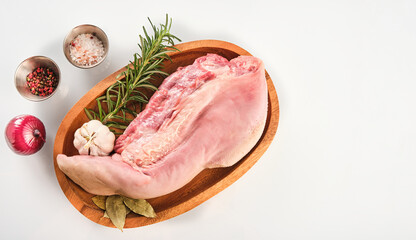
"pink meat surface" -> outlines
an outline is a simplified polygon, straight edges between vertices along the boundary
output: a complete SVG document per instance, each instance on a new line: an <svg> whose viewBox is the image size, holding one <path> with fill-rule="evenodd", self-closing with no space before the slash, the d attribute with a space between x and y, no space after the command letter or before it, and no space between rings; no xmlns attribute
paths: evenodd
<svg viewBox="0 0 416 240"><path fill-rule="evenodd" d="M257 58L249 56L240 56L230 61L216 54L209 54L195 60L194 64L179 69L165 80L150 100L144 111L139 114L122 135L117 139L115 148L116 152L113 156L101 157L80 155L70 157L60 154L57 158L58 165L63 172L87 191L94 194L105 195L119 194L134 198L152 198L167 194L180 188L190 181L205 168L222 167L231 166L244 157L254 146L262 135L267 115L267 88L263 63Z"/></svg>

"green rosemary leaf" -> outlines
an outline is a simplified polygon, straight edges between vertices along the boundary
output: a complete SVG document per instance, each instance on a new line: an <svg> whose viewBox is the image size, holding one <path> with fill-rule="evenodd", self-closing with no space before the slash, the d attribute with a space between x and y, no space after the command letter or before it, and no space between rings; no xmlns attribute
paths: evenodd
<svg viewBox="0 0 416 240"><path fill-rule="evenodd" d="M169 52L173 52L178 51L179 52L181 51L177 48L173 46L168 46L164 47L168 50L165 51Z"/></svg>
<svg viewBox="0 0 416 240"><path fill-rule="evenodd" d="M116 106L120 105L121 99L122 101L122 96L120 90L117 95L117 99L115 104Z"/></svg>
<svg viewBox="0 0 416 240"><path fill-rule="evenodd" d="M130 99L136 101L144 103L145 103L149 102L142 97L138 95L134 95L136 96L131 96Z"/></svg>
<svg viewBox="0 0 416 240"><path fill-rule="evenodd" d="M158 90L158 88L151 84L140 84L139 87L147 88L152 89L156 91Z"/></svg>
<svg viewBox="0 0 416 240"><path fill-rule="evenodd" d="M106 100L106 96L105 95L100 97L99 97L95 100L102 101Z"/></svg>
<svg viewBox="0 0 416 240"><path fill-rule="evenodd" d="M95 113L97 112L91 110L92 116L93 114L93 119L99 119L98 114L99 113Z"/></svg>
<svg viewBox="0 0 416 240"><path fill-rule="evenodd" d="M158 74L168 76L169 74L160 70L151 70L153 71L148 71L149 74Z"/></svg>
<svg viewBox="0 0 416 240"><path fill-rule="evenodd" d="M123 121L126 122L126 113L124 109L125 108L121 108L120 110L122 113Z"/></svg>
<svg viewBox="0 0 416 240"><path fill-rule="evenodd" d="M151 26L156 33L156 31L155 27L149 17L148 18L149 23L150 21Z"/></svg>
<svg viewBox="0 0 416 240"><path fill-rule="evenodd" d="M97 104L99 111L99 117L102 122L103 118L103 117L105 113L104 112L102 108L100 100L97 98L96 102L97 100Z"/></svg>
<svg viewBox="0 0 416 240"><path fill-rule="evenodd" d="M111 122L112 123L106 122L106 126L109 128L117 128L115 129L119 128L117 126L121 125L119 123ZM115 132L113 131L112 131L113 133Z"/></svg>
<svg viewBox="0 0 416 240"><path fill-rule="evenodd" d="M128 76L127 81L131 81L129 80L134 79L134 72L133 71L129 71L129 78Z"/></svg>
<svg viewBox="0 0 416 240"><path fill-rule="evenodd" d="M111 118L114 119L124 120L122 116L118 115L115 115Z"/></svg>
<svg viewBox="0 0 416 240"><path fill-rule="evenodd" d="M164 52L161 52L152 56L151 59L158 59L156 58L161 57L168 58L167 51L162 51Z"/></svg>
<svg viewBox="0 0 416 240"><path fill-rule="evenodd" d="M110 94L117 95L119 91L117 89L118 83L113 84L111 87L113 88L109 88L109 91L112 93Z"/></svg>
<svg viewBox="0 0 416 240"><path fill-rule="evenodd" d="M110 91L107 91L106 95L107 109L109 112L113 111L114 102L113 102L111 98L114 97L110 95Z"/></svg>
<svg viewBox="0 0 416 240"><path fill-rule="evenodd" d="M133 90L133 93L137 93L137 94L142 96L146 101L145 103L149 102L147 101L148 99L148 97L142 92L138 90Z"/></svg>
<svg viewBox="0 0 416 240"><path fill-rule="evenodd" d="M123 84L119 84L119 88L121 96L124 96L125 94L125 85ZM129 75L126 74L126 80L128 77L127 76Z"/></svg>
<svg viewBox="0 0 416 240"><path fill-rule="evenodd" d="M84 110L87 116L90 120L93 120L94 119L90 112L91 111L93 111L86 108L84 108Z"/></svg>
<svg viewBox="0 0 416 240"><path fill-rule="evenodd" d="M142 52L142 58L146 57L144 55L146 47L144 44L144 39L141 35L139 36L140 42L140 46L142 46L141 50Z"/></svg>
<svg viewBox="0 0 416 240"><path fill-rule="evenodd" d="M116 79L117 79L123 76L124 74L124 72L119 73L116 77Z"/></svg>
<svg viewBox="0 0 416 240"><path fill-rule="evenodd" d="M153 64L152 64L147 67L147 70L151 70L154 69L163 62L163 59L161 59L154 61Z"/></svg>
<svg viewBox="0 0 416 240"><path fill-rule="evenodd" d="M134 116L134 118L137 114L138 113L128 108L123 108L121 109L128 113Z"/></svg>
<svg viewBox="0 0 416 240"><path fill-rule="evenodd" d="M112 125L117 124L118 124L118 122L112 121L108 121L106 122L108 127L109 125L114 124Z"/></svg>
<svg viewBox="0 0 416 240"><path fill-rule="evenodd" d="M151 79L151 76L146 76L146 77L140 79L138 78L137 80L137 84L139 84L143 82ZM135 90L133 89L133 91L137 91Z"/></svg>
<svg viewBox="0 0 416 240"><path fill-rule="evenodd" d="M110 126L107 127L111 127L123 130L127 128L127 126L120 124L113 124Z"/></svg>
<svg viewBox="0 0 416 240"><path fill-rule="evenodd" d="M142 27L147 41L150 42L151 40L148 34L147 33L147 32L144 26Z"/></svg>

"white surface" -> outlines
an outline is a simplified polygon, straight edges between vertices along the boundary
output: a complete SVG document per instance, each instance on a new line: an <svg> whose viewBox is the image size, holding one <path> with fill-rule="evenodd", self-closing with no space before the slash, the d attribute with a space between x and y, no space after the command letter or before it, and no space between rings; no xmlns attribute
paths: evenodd
<svg viewBox="0 0 416 240"><path fill-rule="evenodd" d="M37 116L45 123L47 130L47 143L39 153L27 157L15 155L7 148L4 138L0 138L0 150L2 154L0 173L0 239L263 239L416 239L416 233L416 125L415 95L416 81L416 1L277 1L273 4L259 1L87 1L39 1L2 1L0 9L2 93L0 97L1 109L0 125L2 130L12 117L25 113ZM61 191L53 171L52 154L54 137L61 121L73 104L101 79L125 65L137 50L138 34L142 34L141 25L147 25L147 15L156 23L163 21L165 12L174 18L172 31L186 41L205 39L219 39L235 43L264 60L266 67L276 86L280 102L280 122L276 138L266 153L252 169L232 186L193 210L170 220L145 227L120 231L93 223L75 210ZM29 102L20 96L13 85L14 71L20 62L33 55L45 55L55 60L61 68L62 82L58 93L48 100L40 103ZM110 41L110 52L107 60L103 65L91 70L84 70L73 67L65 58L62 51L62 40L71 28L84 23L96 24L107 33Z"/></svg>

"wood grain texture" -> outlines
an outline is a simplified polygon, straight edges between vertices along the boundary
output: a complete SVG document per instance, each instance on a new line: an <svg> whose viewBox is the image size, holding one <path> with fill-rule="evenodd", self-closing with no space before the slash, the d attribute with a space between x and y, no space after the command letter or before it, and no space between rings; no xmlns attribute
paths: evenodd
<svg viewBox="0 0 416 240"><path fill-rule="evenodd" d="M269 75L266 70L266 77L268 89L268 115L266 125L262 136L254 148L241 160L233 166L225 168L207 169L203 171L184 187L172 193L157 198L149 199L157 214L156 218L150 219L130 213L126 220L125 228L131 228L143 226L166 220L186 212L197 206L231 185L249 170L261 157L271 143L276 133L279 119L279 104L275 88ZM83 190L63 173L57 165L56 156L61 153L71 156L79 154L73 145L74 133L82 124L89 121L84 112L84 107L95 108L95 99L103 94L108 87L115 82L117 75L125 69L122 68L97 84L72 107L63 120L58 130L55 140L53 156L55 173L58 181L64 193L73 206L81 213L92 221L108 227L115 227L108 218L103 217L103 211L96 206L91 199L93 195ZM251 55L245 50L231 43L215 40L201 40L176 45L180 52L171 53L170 56L173 62L165 65L164 70L168 73L174 72L178 67L192 64L195 59L208 53L216 53L230 60L240 55Z"/></svg>

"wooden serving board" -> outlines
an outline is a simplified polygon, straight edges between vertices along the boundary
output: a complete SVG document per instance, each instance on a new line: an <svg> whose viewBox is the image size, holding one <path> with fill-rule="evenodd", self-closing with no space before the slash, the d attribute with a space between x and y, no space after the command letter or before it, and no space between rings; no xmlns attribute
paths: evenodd
<svg viewBox="0 0 416 240"><path fill-rule="evenodd" d="M266 75L268 90L268 115L266 125L262 137L256 145L244 158L234 165L226 168L206 169L198 175L189 183L177 191L160 197L148 200L154 208L157 214L156 218L150 219L130 213L126 218L125 228L131 228L143 226L163 221L186 212L197 206L231 185L250 169L259 159L271 143L276 133L279 117L279 104L275 88L271 79L266 70ZM83 190L63 173L59 168L56 161L56 156L61 153L71 156L79 154L73 145L74 133L81 125L89 120L84 112L84 107L94 108L96 103L95 99L103 94L108 87L116 81L116 76L125 69L124 67L100 82L95 86L74 105L64 118L57 132L55 139L53 156L55 172L59 183L64 193L68 199L77 210L92 221L108 227L115 227L108 218L103 217L103 211L96 206L91 199L93 195ZM173 73L178 67L192 64L195 59L208 53L216 53L230 60L240 55L251 55L245 50L231 43L215 40L201 40L175 45L181 51L169 54L173 62L165 65L164 72Z"/></svg>

